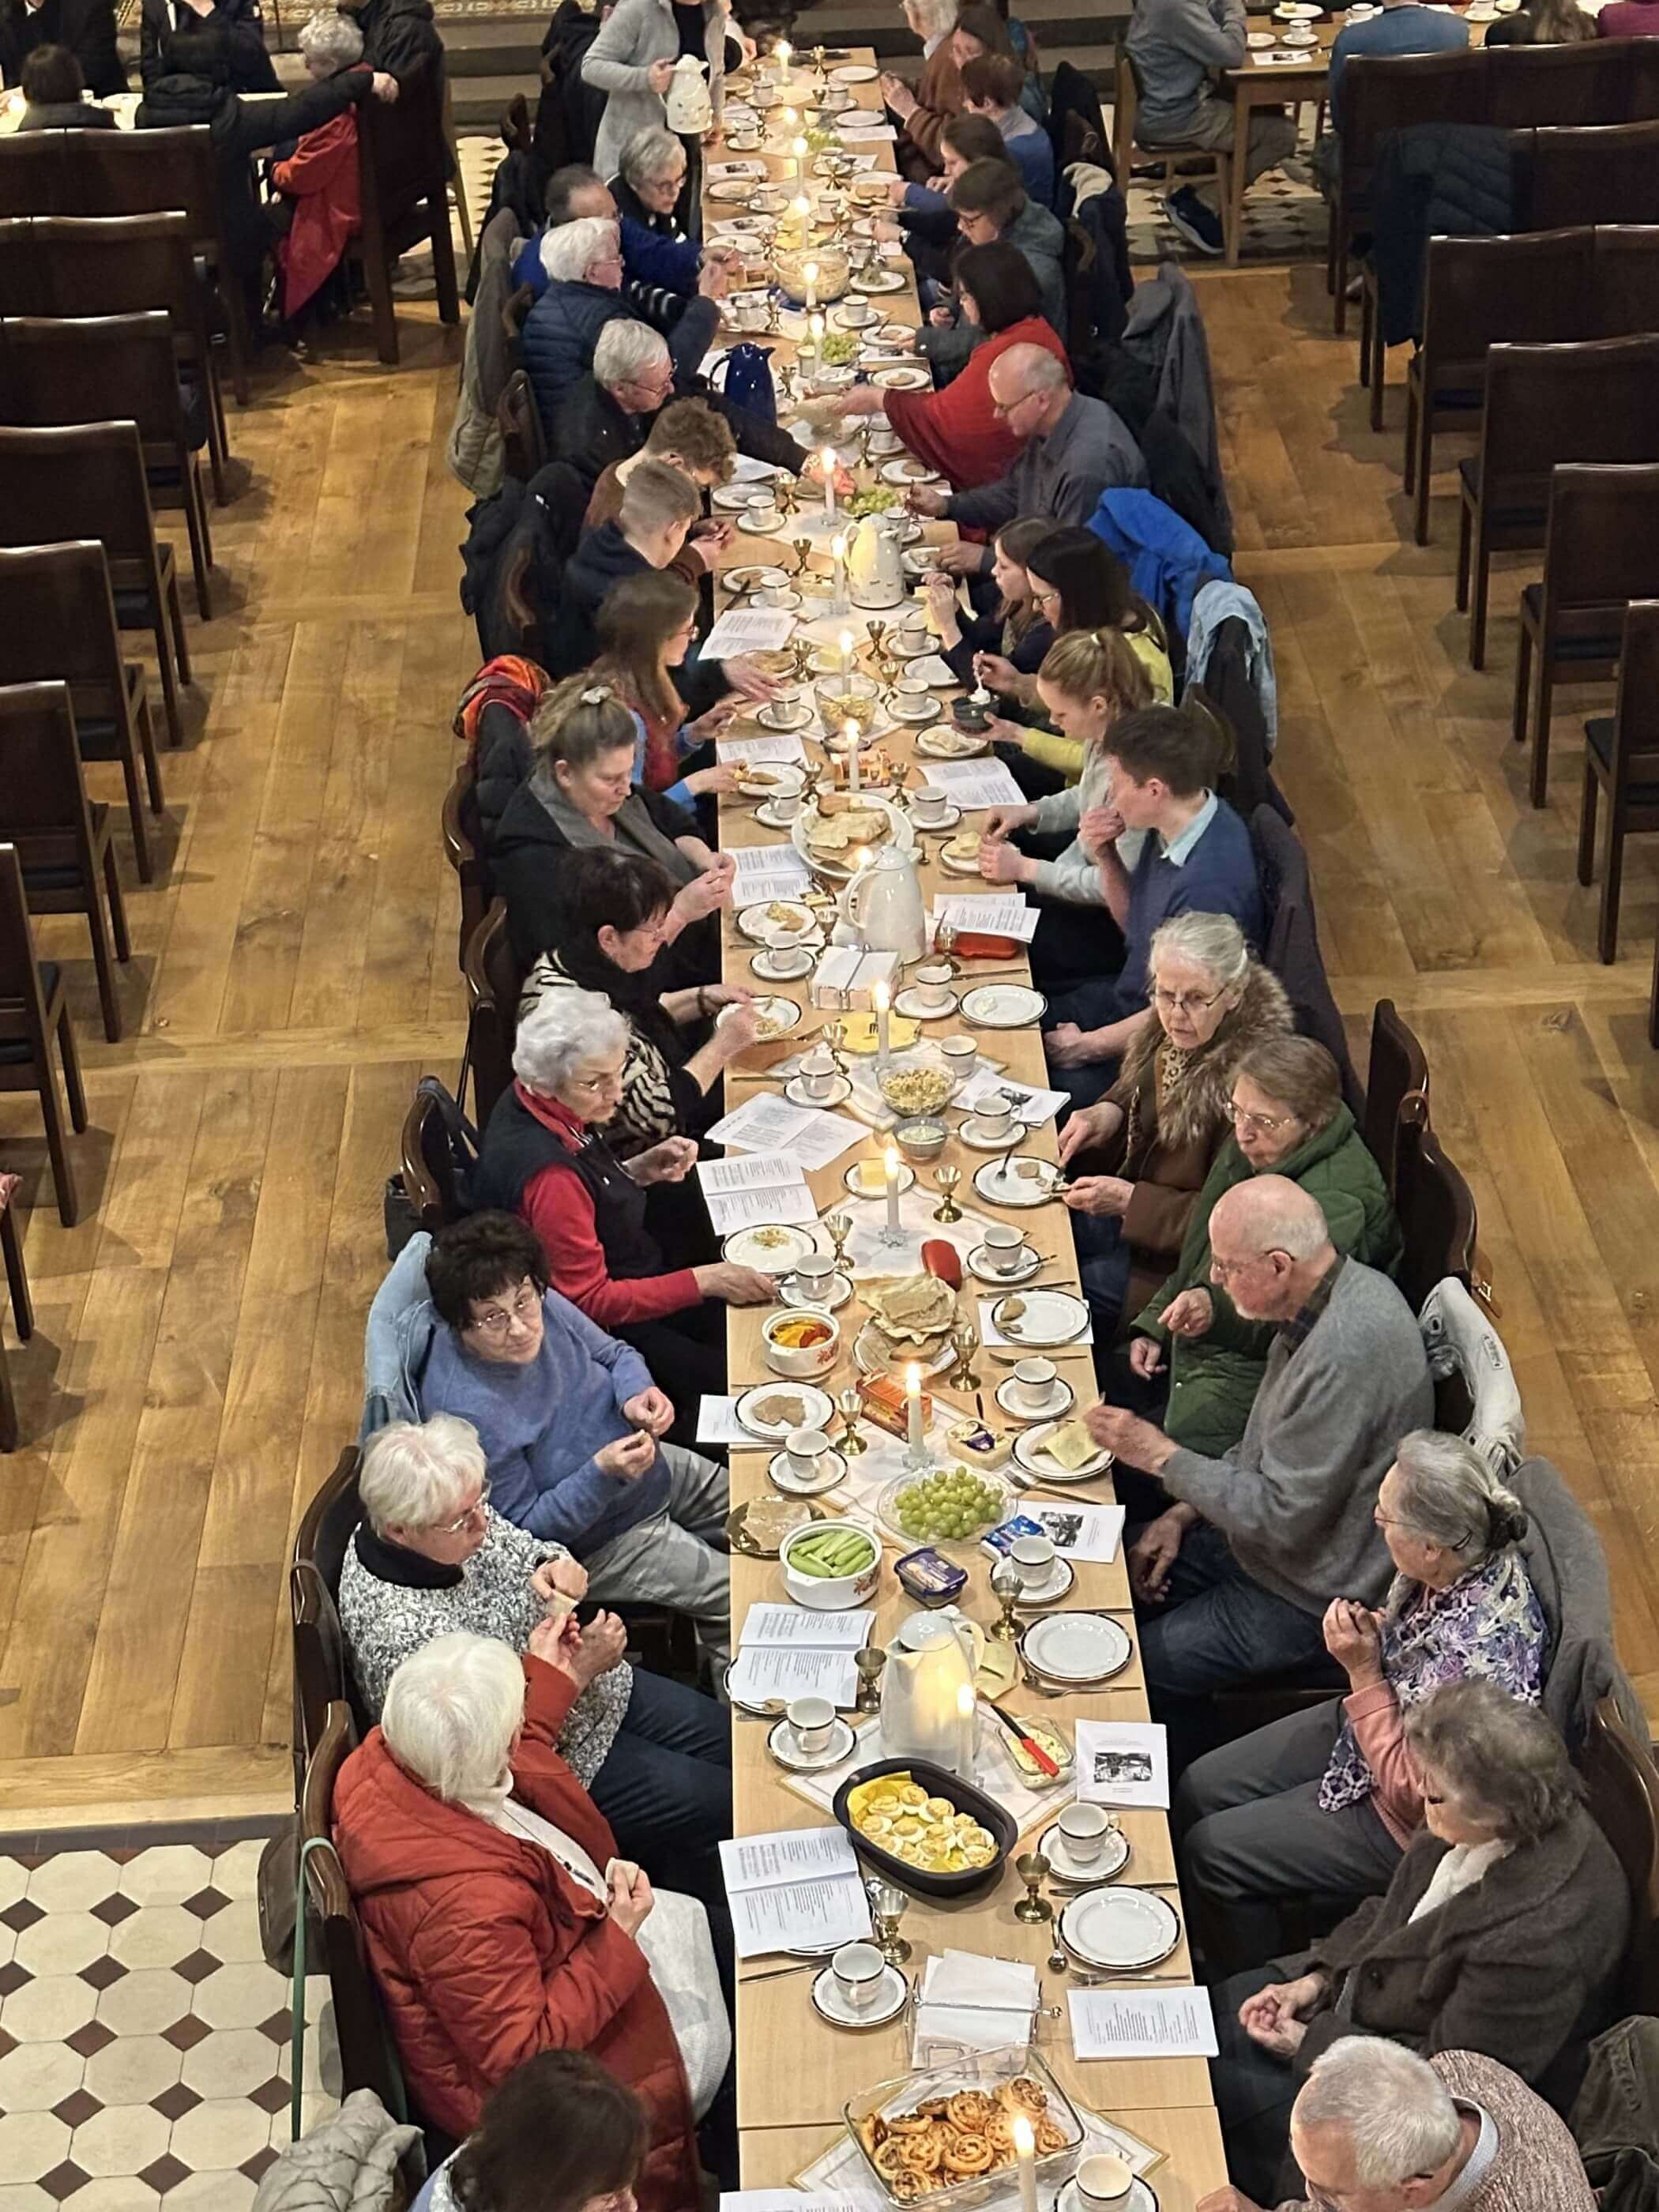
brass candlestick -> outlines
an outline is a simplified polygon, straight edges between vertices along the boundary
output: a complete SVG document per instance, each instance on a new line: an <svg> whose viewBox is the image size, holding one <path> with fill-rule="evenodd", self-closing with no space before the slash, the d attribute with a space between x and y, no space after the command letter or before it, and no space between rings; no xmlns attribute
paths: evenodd
<svg viewBox="0 0 1659 2212"><path fill-rule="evenodd" d="M1044 1924L1053 1918L1053 1906L1042 1893L1042 1884L1050 1872L1049 1863L1040 1851L1023 1854L1016 1862L1016 1871L1026 1886L1026 1895L1013 1906L1013 1913L1016 1919L1026 1924Z"/></svg>
<svg viewBox="0 0 1659 2212"><path fill-rule="evenodd" d="M954 1223L963 1218L962 1211L953 1201L952 1194L960 1183L961 1170L952 1165L947 1165L936 1170L934 1180L942 1194L941 1204L933 1210L933 1219L942 1224Z"/></svg>
<svg viewBox="0 0 1659 2212"><path fill-rule="evenodd" d="M998 1560L990 1576L990 1584L1001 1606L1000 1616L988 1632L998 1641L1012 1642L1018 1634L1015 1610L1022 1585L1018 1570L1010 1558Z"/></svg>

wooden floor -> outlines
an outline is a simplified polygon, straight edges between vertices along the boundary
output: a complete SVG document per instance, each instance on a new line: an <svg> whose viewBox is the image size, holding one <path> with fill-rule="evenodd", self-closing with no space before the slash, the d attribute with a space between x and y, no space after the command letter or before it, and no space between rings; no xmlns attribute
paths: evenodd
<svg viewBox="0 0 1659 2212"><path fill-rule="evenodd" d="M27 1178L27 1249L40 1311L34 1342L11 1356L30 1443L0 1469L0 1826L137 1817L148 1808L280 1806L288 1786L284 1558L297 1510L356 1427L362 1316L383 1265L380 1194L414 1078L456 1068L459 1036L453 900L439 853L437 811L456 757L449 717L477 655L455 592L465 496L443 468L457 345L418 309L405 317L404 366L382 372L359 342L338 362L266 382L232 427L245 489L214 518L225 605L193 641L201 690L187 749L167 757L169 867L156 889L129 895L136 945L126 1042L103 1044L83 935L70 921L40 924L46 948L70 962L94 1127L77 1148L88 1204L80 1228L58 1225L33 1108L0 1098L0 1157ZM1557 1458L1597 1519L1613 1566L1624 1655L1659 1708L1659 1628L1650 1559L1659 1513L1659 1063L1644 1041L1648 966L1659 908L1659 854L1637 840L1627 866L1620 964L1595 961L1593 897L1573 881L1578 720L1589 693L1559 693L1551 808L1533 813L1509 732L1516 584L1500 571L1487 672L1471 675L1450 597L1455 502L1437 500L1435 544L1413 548L1400 491L1397 390L1383 438L1367 429L1351 344L1333 340L1318 270L1201 272L1244 580L1261 597L1274 631L1283 712L1278 768L1312 854L1327 958L1358 1043L1377 994L1395 996L1429 1048L1437 1125L1469 1176L1534 1447Z"/></svg>

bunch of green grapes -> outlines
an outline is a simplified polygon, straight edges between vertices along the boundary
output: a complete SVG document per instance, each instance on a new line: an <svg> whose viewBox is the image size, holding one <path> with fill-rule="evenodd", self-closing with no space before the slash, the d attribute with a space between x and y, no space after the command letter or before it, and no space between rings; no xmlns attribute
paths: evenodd
<svg viewBox="0 0 1659 2212"><path fill-rule="evenodd" d="M905 1534L919 1541L958 1540L971 1537L999 1519L1002 1508L1001 1494L994 1485L959 1465L940 1469L904 1487L894 1502L896 1522Z"/></svg>

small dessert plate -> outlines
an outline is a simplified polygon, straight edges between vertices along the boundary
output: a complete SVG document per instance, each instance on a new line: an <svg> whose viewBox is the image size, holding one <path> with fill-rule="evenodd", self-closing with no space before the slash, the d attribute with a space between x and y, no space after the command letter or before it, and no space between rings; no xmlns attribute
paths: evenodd
<svg viewBox="0 0 1659 2212"><path fill-rule="evenodd" d="M1048 1860L1053 1876L1070 1887L1087 1887L1112 1880L1128 1863L1132 1847L1121 1828L1107 1832L1101 1850L1088 1861L1073 1858L1068 1841L1056 1822L1043 1832L1036 1847Z"/></svg>
<svg viewBox="0 0 1659 2212"><path fill-rule="evenodd" d="M847 2029L861 2029L881 2026L896 2017L908 2001L911 1988L901 1970L890 1966L884 1968L873 2003L857 2011L848 2007L840 1991L832 1968L826 1968L811 1984L811 1997L814 2008L830 2024Z"/></svg>
<svg viewBox="0 0 1659 2212"><path fill-rule="evenodd" d="M831 1726L829 1741L817 1752L806 1752L801 1746L787 1717L779 1721L768 1735L766 1748L777 1764L793 1772L816 1772L836 1765L849 1756L854 1747L854 1739L851 1726L839 1715Z"/></svg>
<svg viewBox="0 0 1659 2212"><path fill-rule="evenodd" d="M1019 1386L1016 1378L1011 1376L998 1386L994 1394L998 1407L1015 1420L1031 1424L1052 1422L1067 1413L1074 1402L1074 1391L1063 1377L1056 1376L1040 1407L1028 1405L1018 1395Z"/></svg>

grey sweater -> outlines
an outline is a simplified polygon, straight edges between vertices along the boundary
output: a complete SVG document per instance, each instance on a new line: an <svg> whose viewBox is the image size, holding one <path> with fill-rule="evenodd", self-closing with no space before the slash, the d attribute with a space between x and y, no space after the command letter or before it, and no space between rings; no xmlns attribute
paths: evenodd
<svg viewBox="0 0 1659 2212"><path fill-rule="evenodd" d="M1417 1322L1399 1290L1387 1277L1351 1259L1344 1261L1328 1302L1306 1339L1295 1346L1282 1330L1275 1337L1243 1437L1225 1456L1215 1460L1182 1449L1164 1466L1161 1479L1172 1495L1194 1507L1225 1536L1242 1568L1263 1587L1317 1616L1339 1595L1379 1605L1393 1573L1389 1556L1372 1518L1379 1485L1403 1434L1434 1421L1433 1389Z"/></svg>
<svg viewBox="0 0 1659 2212"><path fill-rule="evenodd" d="M1008 475L993 483L955 495L944 508L947 520L992 532L1021 515L1043 515L1055 526L1086 526L1105 489L1116 487L1145 488L1148 483L1147 467L1133 437L1121 417L1105 403L1081 393L1074 394L1048 435L1030 439L1018 453Z"/></svg>
<svg viewBox="0 0 1659 2212"><path fill-rule="evenodd" d="M1210 72L1243 64L1248 51L1243 0L1136 0L1126 46L1139 82L1140 97L1136 131L1143 143L1182 140L1193 129L1207 94Z"/></svg>

